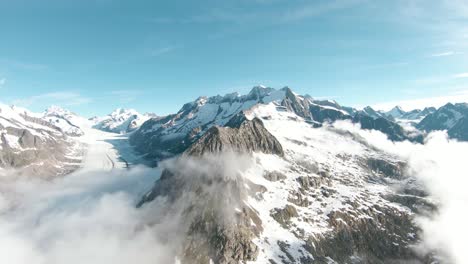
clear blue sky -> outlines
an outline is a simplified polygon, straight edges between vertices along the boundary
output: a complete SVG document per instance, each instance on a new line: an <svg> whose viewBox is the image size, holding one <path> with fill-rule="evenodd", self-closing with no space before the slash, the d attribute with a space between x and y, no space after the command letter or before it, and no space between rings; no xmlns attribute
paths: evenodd
<svg viewBox="0 0 468 264"><path fill-rule="evenodd" d="M256 83L279 88L287 85L299 93L307 93L315 97L328 97L346 105L360 106L427 98L468 98L468 2L463 0L403 0L381 1L350 0L336 1L277 0L141 1L97 0L14 0L0 0L0 101L7 104L15 103L39 112L50 104L61 105L84 115L105 114L118 107L131 107L143 112L149 111L161 114L175 112L185 103L201 95L214 95L237 91L244 94Z"/></svg>

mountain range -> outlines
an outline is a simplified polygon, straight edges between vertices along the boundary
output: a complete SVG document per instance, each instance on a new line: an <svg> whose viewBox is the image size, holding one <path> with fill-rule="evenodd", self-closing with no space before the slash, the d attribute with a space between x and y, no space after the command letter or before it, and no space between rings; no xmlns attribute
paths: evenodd
<svg viewBox="0 0 468 264"><path fill-rule="evenodd" d="M1 142L0 165L4 170L13 169L50 176L64 175L78 168L86 155L89 142L82 139L91 135L123 134L120 140L126 141L133 154L161 169L153 184L147 187L135 206L139 208L151 206L164 199L164 215L177 215L180 223L176 234L180 238L173 256L181 263L440 263L436 252L417 253L413 248L422 240L420 227L415 220L420 215L437 212L437 203L429 199L427 189L408 171L408 161L388 151L378 148L365 138L363 133L382 135L391 141L424 144L428 133L444 129L453 140L468 141L468 104L447 104L437 109L431 107L407 112L398 106L386 112L367 107L360 109L343 106L332 100L317 100L309 95L299 95L287 86L279 90L257 85L246 95L234 93L222 96L202 97L183 105L177 113L164 116L141 114L134 110L118 109L106 116L86 119L60 107L51 107L39 115L22 108L0 105L0 120ZM109 140L117 151L123 144Z"/></svg>

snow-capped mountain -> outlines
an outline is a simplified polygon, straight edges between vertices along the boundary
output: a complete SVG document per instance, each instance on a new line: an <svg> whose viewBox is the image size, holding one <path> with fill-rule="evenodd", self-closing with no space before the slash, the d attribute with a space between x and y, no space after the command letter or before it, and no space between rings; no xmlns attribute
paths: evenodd
<svg viewBox="0 0 468 264"><path fill-rule="evenodd" d="M429 198L426 188L415 175L408 158L388 149L398 145L423 149L423 134L409 134L398 122L408 116L427 115L420 124L430 130L448 129L450 136L464 138L454 131L466 131L466 104L447 105L432 113L432 109L403 113L397 118L369 107L359 110L328 100L316 100L308 95L299 95L287 87L278 90L258 85L245 95L235 93L222 96L202 97L184 105L177 113L161 117L140 114L133 110L118 109L108 116L87 121L64 109L52 107L42 114L35 114L23 108L0 106L1 151L0 166L6 168L32 168L49 174L66 173L80 164L87 167L72 175L82 190L81 179L110 174L112 179L133 177L113 177L114 173L120 176L139 174L141 167L135 170L123 156L134 149L160 168L145 168L156 182L141 182L142 190L132 190L130 205L134 211L123 218L156 216L154 221L139 221L129 229L153 231L152 225L165 227L162 234L145 233L145 239L162 237L170 246L168 262L155 258L158 263L223 264L246 263L438 263L433 251L421 252L413 250L423 239L418 219L422 214L431 215L438 210L438 203ZM80 137L69 137L71 128L78 128L86 134ZM112 191L133 181L127 178L125 184L112 182ZM85 137L86 151L75 144ZM103 185L90 191L93 195L109 186ZM99 130L123 133L134 131L124 136L108 133ZM105 204L114 204L106 194Z"/></svg>
<svg viewBox="0 0 468 264"><path fill-rule="evenodd" d="M427 107L422 110L420 109L416 109L409 111L408 112L403 110L400 106L395 106L394 108L389 111L384 113L385 115L393 117L396 120L408 122L410 121L413 122L418 122L428 115L436 111L436 108L432 107Z"/></svg>
<svg viewBox="0 0 468 264"><path fill-rule="evenodd" d="M411 111L405 113L400 119L412 121L416 121L414 122L420 121L425 117L430 114L436 111L436 108L432 107L427 107L422 110L418 109L415 109Z"/></svg>
<svg viewBox="0 0 468 264"><path fill-rule="evenodd" d="M449 103L439 108L437 111L436 111L428 115L418 124L417 123L417 128L428 132L438 130L447 130L448 134L452 137L464 141L468 141L468 103L461 103L453 104Z"/></svg>
<svg viewBox="0 0 468 264"><path fill-rule="evenodd" d="M77 120L81 118L70 111L57 106L52 106L47 108L43 114L42 118L51 124L61 129L66 135L73 136L81 136L85 134L79 126L80 122Z"/></svg>
<svg viewBox="0 0 468 264"><path fill-rule="evenodd" d="M394 121L393 116L385 113L383 113L379 111L374 110L372 107L368 106L362 109L362 113L371 117L375 119L382 118L388 119L392 121Z"/></svg>
<svg viewBox="0 0 468 264"><path fill-rule="evenodd" d="M151 118L156 116L153 114L141 114L135 110L129 109L118 108L108 115L103 117L97 117L90 119L95 123L94 127L101 130L109 132L118 133L126 133L131 132L137 129L146 121Z"/></svg>
<svg viewBox="0 0 468 264"><path fill-rule="evenodd" d="M399 119L397 118L401 118L407 113L399 106L395 106L395 107L390 110L391 111L386 112L386 114L393 117L394 118Z"/></svg>
<svg viewBox="0 0 468 264"><path fill-rule="evenodd" d="M154 206L153 201L160 197L167 202L167 215L182 211L177 237L182 236L176 255L182 263L393 263L419 263L431 257L417 255L412 248L419 240L419 230L413 220L416 215L424 210L433 211L434 205L424 199L424 193L411 177L405 174L405 162L393 155L377 149L355 132L346 129L347 120L341 125L315 127L309 112L302 111L297 96L289 99L288 104L280 104L274 100L264 100L234 115L227 120L216 119L219 125L211 126L206 132L187 147L183 154L173 161L161 165L164 169L160 178L142 199L138 206ZM283 91L271 90L262 94L264 98L273 92L276 99ZM186 110L205 105L197 100L194 104L184 106ZM257 96L238 103L241 109L246 102L261 99ZM212 99L205 99L206 105Z"/></svg>
<svg viewBox="0 0 468 264"><path fill-rule="evenodd" d="M68 128L72 125L58 127L56 122L50 122L45 116L52 118L52 115L38 114L19 107L0 105L0 131L1 135L0 156L0 168L9 168L22 169L26 173L34 172L34 174L49 176L59 174L64 174L72 170L78 166L80 161L80 147L78 143L72 140L67 137L69 130L64 131L63 128ZM56 120L61 119L63 117L53 115Z"/></svg>
<svg viewBox="0 0 468 264"><path fill-rule="evenodd" d="M398 124L384 118L380 118L376 121L368 115L348 107L343 107L333 101L315 100L309 96L300 96L287 87L278 90L261 86L256 86L247 95L241 95L234 93L223 96L201 97L194 101L186 104L175 114L150 119L131 135L130 140L131 144L135 146L136 150L150 158L159 159L175 155L182 152L211 127L216 125L223 126L235 115L242 111L247 110L258 104L265 104L274 103L279 110L292 112L315 126L320 126L324 123L347 119L362 124L364 129L376 129L388 134L393 140L404 140L409 138Z"/></svg>

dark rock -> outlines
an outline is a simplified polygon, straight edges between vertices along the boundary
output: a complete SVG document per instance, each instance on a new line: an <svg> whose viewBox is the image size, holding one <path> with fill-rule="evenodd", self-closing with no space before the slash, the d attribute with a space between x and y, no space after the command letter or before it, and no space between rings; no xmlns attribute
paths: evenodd
<svg viewBox="0 0 468 264"><path fill-rule="evenodd" d="M226 151L230 151L248 153L257 151L269 154L276 154L280 156L284 156L283 148L277 139L265 129L261 120L255 117L253 120L245 120L235 128L227 127L219 127L215 126L211 128L183 154L188 155L202 155L205 153L216 153Z"/></svg>
<svg viewBox="0 0 468 264"><path fill-rule="evenodd" d="M276 220L279 224L286 228L290 223L290 219L294 217L297 217L298 215L297 211L295 207L291 205L287 205L283 208L275 208L271 213L272 218Z"/></svg>
<svg viewBox="0 0 468 264"><path fill-rule="evenodd" d="M286 179L286 175L278 171L266 171L263 176L266 179L270 181L274 182Z"/></svg>

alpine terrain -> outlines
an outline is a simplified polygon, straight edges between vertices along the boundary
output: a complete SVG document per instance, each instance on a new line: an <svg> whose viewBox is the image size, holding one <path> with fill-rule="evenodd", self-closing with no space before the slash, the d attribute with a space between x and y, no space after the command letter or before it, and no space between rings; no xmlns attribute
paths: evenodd
<svg viewBox="0 0 468 264"><path fill-rule="evenodd" d="M92 216L89 206L101 206L112 197L131 197L127 204L131 213L114 218L104 214L87 223L94 228L102 221L105 232L125 232L122 240L129 244L134 234L142 234L146 252L156 252L164 245L164 254L145 259L138 249L143 263L271 263L452 263L450 259L441 248L425 248L426 234L420 219L436 215L440 209L440 201L431 195L430 190L413 166L414 159L394 149L422 149L440 129L458 141L467 141L467 104L448 104L438 109L428 108L406 112L399 107L386 112L367 107L360 109L343 106L332 100L317 100L309 95L299 95L288 87L279 89L257 86L244 96L234 93L222 96L200 97L186 104L176 113L163 116L139 113L134 110L117 109L109 115L87 119L59 107L50 107L43 113L34 113L19 107L0 105L0 128L1 132L0 173L5 177L44 178L45 192L33 199L39 204L49 206L31 209L23 204L34 196L31 189L5 183L6 202L23 206L6 206L2 213L6 219L17 219L18 230L26 230L33 226L32 236L41 250L47 252L44 263L59 263L67 257L55 254L54 248L69 241L46 234L60 234L57 222L51 221L58 216L73 219L63 235L79 227L73 224ZM120 263L130 263L132 257L120 259L103 251L91 250L81 254L81 259L93 262L105 256ZM86 205L82 211L59 214L66 201L73 205ZM75 196L86 186L83 179L97 185L88 196ZM63 189L62 184L72 184L70 195ZM33 217L17 218L24 210ZM77 236L93 237L97 232L84 233ZM108 185L99 181L109 177L113 180ZM119 240L109 240L111 245L121 245ZM125 221L138 223L127 228ZM73 244L81 253L81 244ZM96 204L92 203L94 197L100 197ZM104 206L104 212L114 212ZM144 177L136 176L144 171Z"/></svg>

